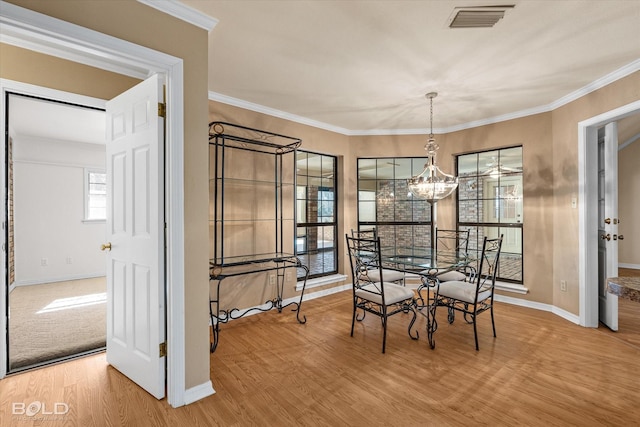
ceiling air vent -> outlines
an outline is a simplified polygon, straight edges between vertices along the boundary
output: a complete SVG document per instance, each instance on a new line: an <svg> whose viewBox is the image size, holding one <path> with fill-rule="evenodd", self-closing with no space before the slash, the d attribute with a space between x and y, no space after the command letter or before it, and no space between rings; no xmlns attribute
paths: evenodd
<svg viewBox="0 0 640 427"><path fill-rule="evenodd" d="M498 21L504 17L506 11L514 7L516 5L502 5L500 6L468 7L463 7L455 8L449 19L449 28L492 28Z"/></svg>

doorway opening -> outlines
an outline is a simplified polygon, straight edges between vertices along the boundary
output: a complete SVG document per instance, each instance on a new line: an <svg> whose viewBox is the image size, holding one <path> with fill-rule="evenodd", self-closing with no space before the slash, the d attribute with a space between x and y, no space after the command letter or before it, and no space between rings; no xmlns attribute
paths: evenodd
<svg viewBox="0 0 640 427"><path fill-rule="evenodd" d="M104 255L98 250L105 234L105 216L106 186L104 182L105 158L105 114L104 109L7 91L5 118L8 131L5 156L5 187L7 202L5 237L7 243L6 260L6 280L9 285L8 304L10 312L7 329L8 371L12 373L104 350L106 331L106 288Z"/></svg>
<svg viewBox="0 0 640 427"><path fill-rule="evenodd" d="M598 129L608 123L621 120L631 116L640 114L640 100L631 103L583 121L578 123L578 146L579 186L580 190L579 199L579 288L580 293L579 310L579 323L583 326L597 328L599 321L599 306L598 299L599 295L598 278L598 216L598 177L595 172L598 168Z"/></svg>
<svg viewBox="0 0 640 427"><path fill-rule="evenodd" d="M183 155L184 151L184 68L183 59L36 13L7 3L0 9L0 34L10 39L12 44L107 70L113 70L132 77L143 79L154 73L161 73L166 76L167 114L166 200L166 205L167 335L167 391L168 403L175 408L215 393L210 380L187 395L185 385L185 357L184 276L185 272L184 249L184 197L182 192L184 179ZM0 287L0 339L3 347L6 343L6 293L8 286L3 282ZM30 87L30 85L0 79L0 90L3 94L11 87ZM2 348L0 352L0 380L6 373L6 351ZM0 110L4 115L4 102L1 102ZM4 171L1 172L0 181L4 179ZM4 264L4 257L0 257L0 263ZM4 156L4 150L0 150L0 156ZM2 195L2 204L7 199ZM4 157L0 163L4 168ZM3 216L6 209L1 209Z"/></svg>

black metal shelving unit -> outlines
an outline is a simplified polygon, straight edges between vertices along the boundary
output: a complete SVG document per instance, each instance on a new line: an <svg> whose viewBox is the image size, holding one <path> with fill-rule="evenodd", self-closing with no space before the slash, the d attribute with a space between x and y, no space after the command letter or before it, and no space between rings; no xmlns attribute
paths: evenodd
<svg viewBox="0 0 640 427"><path fill-rule="evenodd" d="M300 139L224 122L211 122L209 126L209 140L210 244L210 280L215 282L216 293L210 297L210 313L213 330L212 353L218 345L220 324L239 318L253 311L267 311L276 308L279 312L292 305L299 323L306 323L306 317L299 314L309 271L295 255L295 224L296 150L302 144ZM269 271L275 271L276 295L260 307L256 307L243 311L237 308L220 309L220 292L222 281L226 278ZM287 269L305 270L303 285L299 301L283 304L283 295Z"/></svg>

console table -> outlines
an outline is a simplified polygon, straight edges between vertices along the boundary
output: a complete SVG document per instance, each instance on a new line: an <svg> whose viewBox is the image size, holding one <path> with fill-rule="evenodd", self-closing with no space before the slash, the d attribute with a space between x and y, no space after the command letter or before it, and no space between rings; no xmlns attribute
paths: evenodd
<svg viewBox="0 0 640 427"><path fill-rule="evenodd" d="M296 319L301 324L306 323L306 316L300 316L301 305L305 290L309 270L295 255L282 253L265 254L227 258L224 265L219 265L210 260L210 280L216 282L217 289L215 297L210 296L210 316L212 324L213 337L210 348L211 354L216 350L219 340L220 323L225 323L231 320L240 318L254 311L266 312L275 308L280 312L290 305L296 313ZM255 307L243 311L237 308L225 309L220 309L220 291L222 282L226 278L259 273L269 271L276 271L275 279L276 294L273 299L265 301L266 307ZM294 275L299 267L305 271L304 280L299 302L293 302L283 305L283 294L286 275L286 269L294 269Z"/></svg>

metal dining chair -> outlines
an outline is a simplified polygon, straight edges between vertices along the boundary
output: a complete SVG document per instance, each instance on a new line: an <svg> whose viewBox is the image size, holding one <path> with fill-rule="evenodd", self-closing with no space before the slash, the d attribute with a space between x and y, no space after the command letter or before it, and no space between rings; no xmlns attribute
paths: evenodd
<svg viewBox="0 0 640 427"><path fill-rule="evenodd" d="M352 291L353 299L353 309L351 329L351 336L353 337L356 320L363 321L367 312L371 313L381 318L383 330L382 353L385 353L388 319L392 315L400 313L413 313L408 329L409 336L413 339L418 339L418 331L413 337L411 329L416 319L416 303L413 290L398 284L377 280L378 277L384 277L381 265L380 237L373 239L367 239L351 237L346 233L347 248L349 256L353 281ZM361 318L358 315L358 311L362 312ZM378 273L374 279L373 272Z"/></svg>
<svg viewBox="0 0 640 427"><path fill-rule="evenodd" d="M405 273L402 271L382 268L382 274L380 277L378 268L374 268L367 272L369 279L378 282L382 281L396 283L404 285L405 283ZM379 236L375 227L370 229L362 230L357 230L351 229L351 233L352 237L367 239L377 239Z"/></svg>
<svg viewBox="0 0 640 427"><path fill-rule="evenodd" d="M454 252L457 254L468 254L469 234L469 230L456 230L436 229L436 252L441 251ZM465 281L470 271L467 267L464 267L459 270L444 270L441 272L434 274L440 282L453 281L451 280Z"/></svg>
<svg viewBox="0 0 640 427"><path fill-rule="evenodd" d="M484 237L481 256L479 262L478 268L473 276L467 281L455 281L438 282L435 288L433 317L435 318L438 307L442 306L448 309L447 319L450 324L454 322L456 310L463 313L465 321L473 325L476 350L479 350L477 327L477 316L486 311L491 312L491 320L494 338L496 334L493 305L495 284L501 250L503 235L498 238L492 239ZM430 344L433 349L436 343L430 338Z"/></svg>

